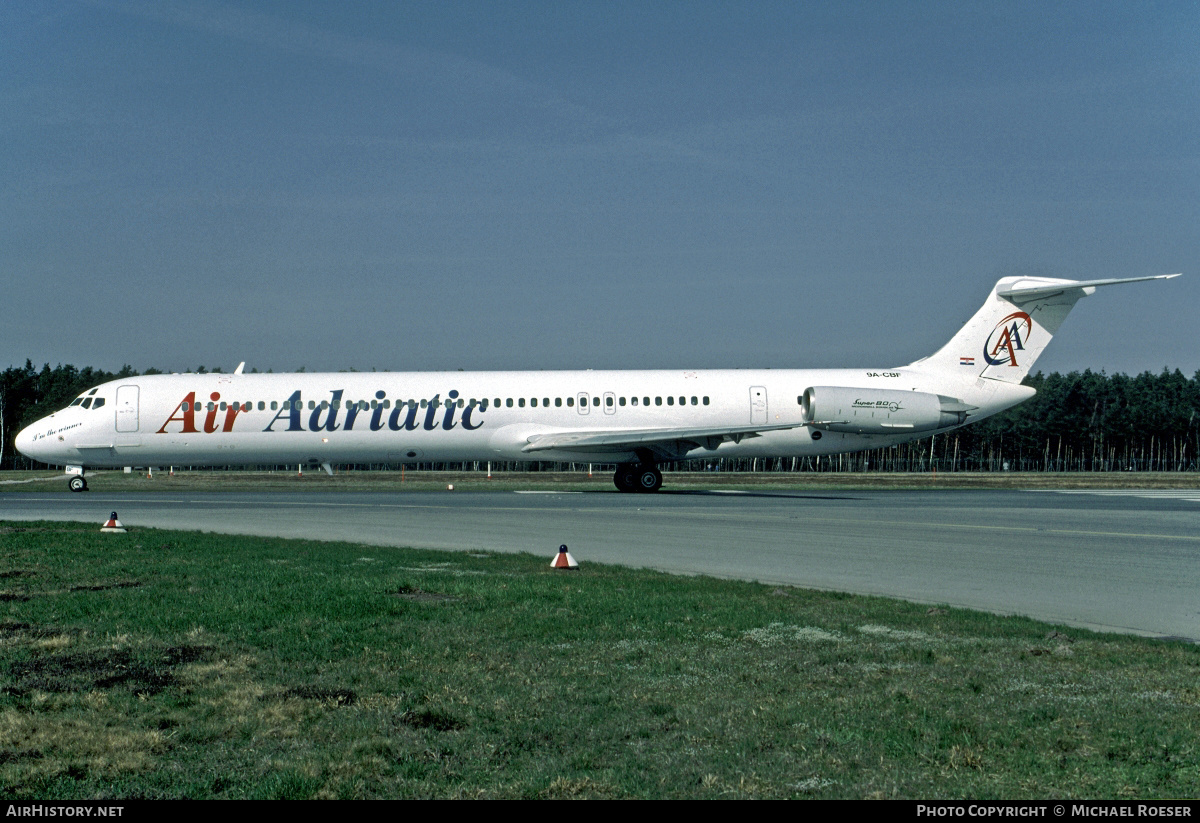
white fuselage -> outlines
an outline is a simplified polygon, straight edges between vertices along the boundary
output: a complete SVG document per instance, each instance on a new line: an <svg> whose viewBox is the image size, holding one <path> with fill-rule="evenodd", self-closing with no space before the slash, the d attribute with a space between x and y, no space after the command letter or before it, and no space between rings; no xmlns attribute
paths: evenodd
<svg viewBox="0 0 1200 823"><path fill-rule="evenodd" d="M956 427L882 435L820 431L802 420L801 395L814 385L947 395L973 407L964 422L972 422L1015 405L1033 394L1031 389L981 377L940 373L913 366L891 369L630 371L444 372L387 373L181 374L132 377L105 383L62 410L31 425L17 436L19 451L46 464L89 467L282 464L407 463L435 461L530 460L617 462L640 460L635 448L544 449L531 454L527 447L540 436L573 433L766 427L770 429L742 438L677 443L672 459L825 455L888 446Z"/></svg>

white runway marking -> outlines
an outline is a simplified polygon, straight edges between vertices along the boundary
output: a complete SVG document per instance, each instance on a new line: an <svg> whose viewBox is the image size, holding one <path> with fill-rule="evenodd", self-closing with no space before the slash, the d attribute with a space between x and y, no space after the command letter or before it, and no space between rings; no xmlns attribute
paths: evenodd
<svg viewBox="0 0 1200 823"><path fill-rule="evenodd" d="M1059 494L1080 494L1110 496L1129 496L1154 499L1171 499L1184 500L1192 502L1200 502L1200 489L1174 489L1166 490L1144 489L1122 489L1120 490L1051 490Z"/></svg>
<svg viewBox="0 0 1200 823"><path fill-rule="evenodd" d="M583 492L575 491L566 491L544 490L520 490L513 492L517 494L547 494L551 495L562 494L580 494Z"/></svg>

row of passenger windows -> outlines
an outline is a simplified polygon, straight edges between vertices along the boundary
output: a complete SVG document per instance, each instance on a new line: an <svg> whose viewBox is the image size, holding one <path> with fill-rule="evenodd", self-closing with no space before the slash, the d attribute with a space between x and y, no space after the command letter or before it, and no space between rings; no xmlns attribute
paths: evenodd
<svg viewBox="0 0 1200 823"><path fill-rule="evenodd" d="M490 405L495 408L551 407L551 398L523 398L463 399L439 401L434 404L436 408L456 406L463 409L467 404L486 412ZM307 401L307 409L350 408L356 406L361 411L381 407L387 410L393 406L390 399L363 401ZM684 396L654 396L653 406L698 405L710 405L710 397ZM195 411L218 409L224 411L231 407L242 412L250 412L254 406L253 402L231 403L224 401L210 403L195 403ZM603 403L608 407L619 406L651 406L652 398L648 396L630 398L606 396ZM431 400L396 400L396 406L428 408ZM291 410L291 401L270 401L270 411ZM577 398L569 397L565 400L566 407L575 407ZM591 406L601 406L601 398L597 396L590 398ZM564 398L553 398L553 406L560 407L564 406ZM257 401L258 411L267 410L268 404L264 401ZM193 411L186 400L182 405L182 412ZM588 404L587 396L579 398L580 405ZM304 408L303 401L296 401L296 410ZM103 398L97 398L95 406L103 405Z"/></svg>

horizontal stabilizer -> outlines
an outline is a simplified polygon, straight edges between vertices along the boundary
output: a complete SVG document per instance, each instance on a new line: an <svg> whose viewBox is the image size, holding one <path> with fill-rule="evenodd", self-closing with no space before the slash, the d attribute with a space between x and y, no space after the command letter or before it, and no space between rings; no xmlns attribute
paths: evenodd
<svg viewBox="0 0 1200 823"><path fill-rule="evenodd" d="M1129 278L1105 279L1086 281L1066 281L1050 286L1039 286L1027 288L1013 288L997 290L997 295L1016 303L1020 303L1058 295L1070 291L1080 290L1086 295L1092 294L1096 287L1126 283L1165 279L1169 279L1180 276L1179 274L1147 276Z"/></svg>

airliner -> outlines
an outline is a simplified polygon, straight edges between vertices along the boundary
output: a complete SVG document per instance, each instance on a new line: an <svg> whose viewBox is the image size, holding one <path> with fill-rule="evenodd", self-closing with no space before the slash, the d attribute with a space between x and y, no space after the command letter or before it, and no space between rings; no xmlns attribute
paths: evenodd
<svg viewBox="0 0 1200 823"><path fill-rule="evenodd" d="M332 470L335 464L448 461L535 460L615 463L614 484L621 492L657 492L664 482L658 464L688 459L829 455L873 449L946 432L1013 407L1036 393L1020 383L1075 303L1101 286L1177 277L1172 275L1081 281L1022 276L1001 278L971 320L940 351L908 365L884 368L815 370L628 370L244 374L244 363L233 373L148 375L110 381L84 392L67 407L26 427L15 439L19 452L42 463L65 466L70 490L86 491L88 469L128 467L294 464Z"/></svg>

